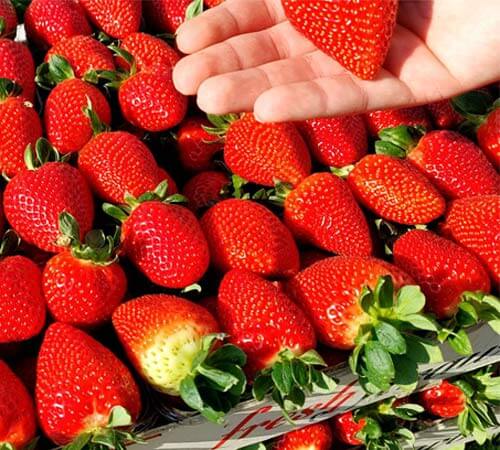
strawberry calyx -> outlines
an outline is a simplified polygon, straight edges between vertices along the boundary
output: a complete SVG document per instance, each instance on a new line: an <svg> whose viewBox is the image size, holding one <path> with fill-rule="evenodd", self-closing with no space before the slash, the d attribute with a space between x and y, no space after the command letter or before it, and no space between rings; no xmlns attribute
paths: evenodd
<svg viewBox="0 0 500 450"><path fill-rule="evenodd" d="M464 125L467 129L471 127L477 129L485 122L489 114L499 107L500 109L500 100L494 101L493 97L485 90L479 90L475 91L472 91L453 98L451 102L454 109L467 120Z"/></svg>
<svg viewBox="0 0 500 450"><path fill-rule="evenodd" d="M392 251L394 243L403 235L409 231L417 229L422 230L427 230L427 226L425 224L413 225L404 225L388 221L384 219L376 219L374 222L378 235L380 239L384 244L384 251L386 255L392 255Z"/></svg>
<svg viewBox="0 0 500 450"><path fill-rule="evenodd" d="M64 212L59 215L59 227L61 234L57 241L57 244L69 248L73 257L81 260L90 261L98 265L110 265L117 261L117 251L120 244L120 227L115 227L115 232L111 235L107 235L101 230L91 230L86 235L83 243L80 239L80 228L78 223L74 217L68 212Z"/></svg>
<svg viewBox="0 0 500 450"><path fill-rule="evenodd" d="M189 20L199 15L203 12L204 8L204 1L202 0L193 0L188 6L186 10L185 20Z"/></svg>
<svg viewBox="0 0 500 450"><path fill-rule="evenodd" d="M107 46L113 53L127 62L129 66L128 70L123 69L111 70L102 70L94 71L93 76L94 74L96 80L102 79L106 81L105 87L114 89L118 89L127 79L133 76L137 73L137 65L133 55L124 49L114 44Z"/></svg>
<svg viewBox="0 0 500 450"><path fill-rule="evenodd" d="M126 443L143 443L144 441L135 434L128 430L133 424L131 416L126 409L121 406L115 406L111 410L107 425L103 427L87 432L82 433L72 442L61 448L64 450L100 450L107 448L117 450L126 450Z"/></svg>
<svg viewBox="0 0 500 450"><path fill-rule="evenodd" d="M409 153L417 146L420 140L426 133L426 129L421 126L408 126L402 125L396 127L384 129L380 131L379 136L380 140L375 142L375 151L378 154L400 158L404 158Z"/></svg>
<svg viewBox="0 0 500 450"><path fill-rule="evenodd" d="M86 117L90 120L90 123L94 136L103 132L110 131L111 128L100 119L92 104L91 100L87 95L87 105L83 108L83 112Z"/></svg>
<svg viewBox="0 0 500 450"><path fill-rule="evenodd" d="M39 65L36 72L35 81L37 85L46 90L49 90L58 84L66 80L75 78L74 72L68 61L63 57L59 55L54 55L50 57L49 62L45 62Z"/></svg>
<svg viewBox="0 0 500 450"><path fill-rule="evenodd" d="M28 145L24 154L24 162L28 170L37 170L45 164L51 162L67 162L71 158L71 154L61 155L57 150L46 138L39 138L35 144L35 149L33 152L31 145Z"/></svg>
<svg viewBox="0 0 500 450"><path fill-rule="evenodd" d="M238 404L246 388L247 382L245 374L242 368L246 363L247 358L244 352L238 347L232 344L217 345L224 341L227 336L221 333L207 335L203 338L201 348L192 363L190 372L180 383L180 396L187 405L198 412L209 421L219 424L223 423L225 415Z"/></svg>
<svg viewBox="0 0 500 450"><path fill-rule="evenodd" d="M19 96L22 92L22 87L18 84L11 80L6 78L0 78L0 102L5 101L8 97L12 97Z"/></svg>
<svg viewBox="0 0 500 450"><path fill-rule="evenodd" d="M8 256L12 254L16 251L19 246L21 242L20 238L14 230L8 228L5 232L0 242L0 258Z"/></svg>
<svg viewBox="0 0 500 450"><path fill-rule="evenodd" d="M330 170L332 174L337 176L345 180L354 169L356 165L346 165L348 166L340 167L330 167Z"/></svg>
<svg viewBox="0 0 500 450"><path fill-rule="evenodd" d="M316 367L325 368L327 365L321 356L314 350L310 350L298 356L288 349L279 352L278 360L271 366L260 371L255 378L252 390L253 396L256 400L261 401L268 395L279 405L285 418L292 423L291 413L303 407L307 395L318 393L330 393L334 391L337 385L336 381L326 373Z"/></svg>
<svg viewBox="0 0 500 450"><path fill-rule="evenodd" d="M418 364L442 361L442 355L436 343L419 336L414 332L438 333L440 328L433 318L424 314L425 297L419 286L413 285L404 286L395 294L393 281L390 276L379 277L375 289L365 287L360 295L359 304L368 317L368 322L361 326L355 341L356 346L349 358L349 364L352 371L358 375L358 380L367 393L374 394L386 391L393 385L397 385L404 390L412 391L418 382Z"/></svg>
<svg viewBox="0 0 500 450"><path fill-rule="evenodd" d="M237 114L217 115L207 114L207 117L212 126L207 126L203 125L202 128L208 133L218 138L218 140L212 141L207 141L207 143L217 143L224 140L225 136L231 125L235 122L240 119L241 115Z"/></svg>

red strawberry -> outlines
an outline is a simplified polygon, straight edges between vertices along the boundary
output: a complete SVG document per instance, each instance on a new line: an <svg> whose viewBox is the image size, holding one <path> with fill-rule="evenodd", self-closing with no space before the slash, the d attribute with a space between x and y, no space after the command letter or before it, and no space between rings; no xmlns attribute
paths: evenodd
<svg viewBox="0 0 500 450"><path fill-rule="evenodd" d="M487 267L494 282L500 283L500 222L498 219L500 216L500 195L489 196L474 197L456 200L450 206L444 223L442 229L445 234L462 246L466 248L476 255Z"/></svg>
<svg viewBox="0 0 500 450"><path fill-rule="evenodd" d="M220 194L223 188L231 182L225 173L213 171L206 171L198 174L191 178L184 186L183 193L189 200L189 207L194 211L211 206L217 202L222 200L222 196Z"/></svg>
<svg viewBox="0 0 500 450"><path fill-rule="evenodd" d="M205 0L205 4L209 7L211 8L219 5L223 3L222 2L225 0Z"/></svg>
<svg viewBox="0 0 500 450"><path fill-rule="evenodd" d="M100 0L78 0L86 11L91 21L100 29L112 37L121 39L126 37L130 34L138 31L140 26L142 7L142 2L134 0L107 0L105 3Z"/></svg>
<svg viewBox="0 0 500 450"><path fill-rule="evenodd" d="M331 257L331 255L327 253L317 250L309 250L301 252L300 256L301 264L300 268L303 270L317 262L326 258Z"/></svg>
<svg viewBox="0 0 500 450"><path fill-rule="evenodd" d="M463 391L457 386L445 380L438 385L419 393L419 401L429 414L443 418L451 418L459 416L466 408L466 404L467 398Z"/></svg>
<svg viewBox="0 0 500 450"><path fill-rule="evenodd" d="M180 56L178 52L171 47L163 40L147 33L137 32L129 35L121 41L120 48L128 52L132 55L139 70L159 64L172 67L180 60ZM130 66L126 60L117 56L116 63L118 67L126 70L130 70Z"/></svg>
<svg viewBox="0 0 500 450"><path fill-rule="evenodd" d="M427 300L426 309L434 314L440 319L449 317L456 313L460 302L462 293L466 291L476 291L489 292L490 284L488 274L476 257L460 246L429 231L421 230L412 230L405 234L396 241L393 248L394 262L397 266L409 273L422 288Z"/></svg>
<svg viewBox="0 0 500 450"><path fill-rule="evenodd" d="M18 23L15 9L10 0L0 0L0 36L14 37L16 33L16 30Z"/></svg>
<svg viewBox="0 0 500 450"><path fill-rule="evenodd" d="M421 126L428 130L433 129L425 107L418 107L406 108L395 110L387 110L371 112L365 115L365 120L372 136L377 136L383 129L392 128L403 125L416 127L417 126Z"/></svg>
<svg viewBox="0 0 500 450"><path fill-rule="evenodd" d="M7 90L9 83L0 80L0 171L10 177L14 176L25 169L24 158L24 154L28 146L34 146L35 142L42 136L42 126L39 117L32 104L20 97L3 97L1 92L6 86Z"/></svg>
<svg viewBox="0 0 500 450"><path fill-rule="evenodd" d="M392 157L383 155L366 155L354 168L347 178L348 184L358 200L365 206L384 219L403 224L422 224L431 222L441 216L445 209L445 201L426 177L408 163Z"/></svg>
<svg viewBox="0 0 500 450"><path fill-rule="evenodd" d="M34 439L36 432L36 419L33 401L26 388L21 381L4 362L0 359L0 379L2 380L0 384L0 442L7 448L22 449Z"/></svg>
<svg viewBox="0 0 500 450"><path fill-rule="evenodd" d="M235 269L228 272L224 277L219 287L217 307L219 320L223 329L228 333L231 342L240 347L248 356L249 370L253 373L270 366L280 359L279 355L283 350L288 349L298 356L316 347L316 339L312 326L304 314L299 308L288 296L272 283L246 270Z"/></svg>
<svg viewBox="0 0 500 450"><path fill-rule="evenodd" d="M463 118L453 109L452 103L448 100L441 101L429 104L426 106L427 110L431 116L434 123L438 128L445 129L453 128L462 122Z"/></svg>
<svg viewBox="0 0 500 450"><path fill-rule="evenodd" d="M329 173L315 173L304 180L294 189L290 191L284 186L277 188L278 197L284 198L284 223L292 232L297 239L305 241L329 252L346 255L359 256L370 256L373 250L373 246L367 221L345 181Z"/></svg>
<svg viewBox="0 0 500 450"><path fill-rule="evenodd" d="M30 102L34 102L35 92L35 65L31 54L28 47L19 42L15 42L9 39L0 38L0 78L10 79L22 88L21 96Z"/></svg>
<svg viewBox="0 0 500 450"><path fill-rule="evenodd" d="M215 154L223 150L224 146L217 138L205 131L204 126L210 126L210 122L205 119L194 117L181 122L177 132L177 145L180 161L184 169L195 172L209 170L214 168L213 158Z"/></svg>
<svg viewBox="0 0 500 450"><path fill-rule="evenodd" d="M172 68L168 66L157 64L132 75L119 86L118 96L121 110L126 120L133 125L147 131L163 131L178 125L183 119L187 111L187 98L175 89L172 79Z"/></svg>
<svg viewBox="0 0 500 450"><path fill-rule="evenodd" d="M117 261L115 251L119 241L119 235L106 237L102 231L94 230L88 234L85 243L80 242L78 224L69 214L63 213L60 218L60 228L63 235L67 237L69 243L68 250L53 256L47 263L43 272L43 291L50 312L57 321L67 323L79 327L92 327L100 325L110 319L113 312L122 301L127 289L127 281L125 273Z"/></svg>
<svg viewBox="0 0 500 450"><path fill-rule="evenodd" d="M318 424L310 425L295 431L290 432L279 438L279 439L274 446L274 450L330 450L332 447L332 433L330 427L325 423L320 423Z"/></svg>
<svg viewBox="0 0 500 450"><path fill-rule="evenodd" d="M483 153L474 143L457 132L441 130L425 134L420 129L405 127L398 127L384 130L379 134L382 140L376 143L377 153L383 153L387 152L393 156L398 151L401 157L406 154L409 160L428 177L439 190L446 196L451 199L481 195L500 194L500 177Z"/></svg>
<svg viewBox="0 0 500 450"><path fill-rule="evenodd" d="M62 40L52 47L47 53L45 57L45 62L49 61L53 55L57 55L61 56L67 60L74 71L76 77L83 78L90 70L103 70L114 71L115 67L112 53L105 45L89 36L78 35Z"/></svg>
<svg viewBox="0 0 500 450"><path fill-rule="evenodd" d="M169 295L159 294L144 296L122 304L113 315L113 324L117 334L128 356L136 369L155 389L173 396L181 396L190 406L199 411L210 420L219 421L228 409L215 402L222 396L229 407L238 401L245 387L245 380L241 367L245 362L244 354L238 349L226 345L213 352L214 343L223 337L217 334L220 328L212 315L204 308L187 300ZM204 402L207 390L212 393L212 408ZM219 391L210 387L214 382L220 386ZM204 391L200 393L197 386L204 383ZM221 381L220 376L223 371L226 378ZM191 401L194 394L200 401ZM215 368L219 373L213 374ZM207 378L212 380L207 384Z"/></svg>
<svg viewBox="0 0 500 450"><path fill-rule="evenodd" d="M166 181L168 185L168 189L167 190L168 195L172 195L178 193L178 189L177 185L175 181L172 177L164 168L160 167L159 166L160 180L162 181Z"/></svg>
<svg viewBox="0 0 500 450"><path fill-rule="evenodd" d="M362 116L347 116L345 117L312 119L302 122L297 125L311 151L314 158L320 163L327 166L336 167L343 167L356 162L367 154L368 146L367 133Z"/></svg>
<svg viewBox="0 0 500 450"><path fill-rule="evenodd" d="M5 219L3 211L3 193L0 192L0 233L2 233L5 225Z"/></svg>
<svg viewBox="0 0 500 450"><path fill-rule="evenodd" d="M144 3L144 13L148 24L157 30L160 31L174 34L179 26L185 21L187 8L191 4L192 0L151 0Z"/></svg>
<svg viewBox="0 0 500 450"><path fill-rule="evenodd" d="M356 436L363 429L366 424L366 420L362 418L357 423L354 419L352 411L351 411L332 417L331 424L334 438L344 444L352 446L358 446L363 445L363 441Z"/></svg>
<svg viewBox="0 0 500 450"><path fill-rule="evenodd" d="M26 11L24 19L28 38L39 47L46 48L54 45L65 38L78 35L91 35L92 29L85 16L85 12L77 0L33 0L29 5Z"/></svg>
<svg viewBox="0 0 500 450"><path fill-rule="evenodd" d="M499 168L500 164L500 107L489 114L483 123L477 130L477 135L478 143L485 153L496 167Z"/></svg>
<svg viewBox="0 0 500 450"><path fill-rule="evenodd" d="M246 269L266 277L291 277L299 270L299 257L297 247L290 232L280 221L276 216L263 206L252 201L233 199L228 199L215 205L206 212L202 218L201 224L208 241L214 266L222 272L226 272L233 268Z"/></svg>
<svg viewBox="0 0 500 450"><path fill-rule="evenodd" d="M97 434L102 440L106 437L114 442L126 441L128 433L114 429L113 425L119 426L130 425L123 422L124 416L133 422L137 419L141 409L140 393L129 370L111 351L85 333L67 324L55 323L48 328L38 356L37 373L36 397L39 421L44 432L55 444L64 445L78 438L88 441ZM126 411L131 416L126 417Z"/></svg>
<svg viewBox="0 0 500 450"><path fill-rule="evenodd" d="M374 79L380 71L387 55L396 21L398 6L398 0L373 0L369 2L347 1L332 8L331 1L317 0L281 0L286 15L292 24L307 38L321 50L334 58L346 69L362 79Z"/></svg>
<svg viewBox="0 0 500 450"><path fill-rule="evenodd" d="M48 162L36 169L34 160L30 160L28 170L18 173L8 184L4 193L4 209L7 220L23 240L44 250L52 252L59 252L64 249L57 244L60 233L58 223L59 215L63 212L67 212L73 215L80 225L82 237L90 230L94 216L94 208L92 194L82 174L75 168L64 162ZM39 140L36 146L44 146L48 143Z"/></svg>

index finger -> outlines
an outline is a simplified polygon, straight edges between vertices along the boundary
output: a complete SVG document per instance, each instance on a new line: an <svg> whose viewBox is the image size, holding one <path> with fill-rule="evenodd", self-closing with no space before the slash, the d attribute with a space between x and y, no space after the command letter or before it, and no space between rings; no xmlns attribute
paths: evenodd
<svg viewBox="0 0 500 450"><path fill-rule="evenodd" d="M284 13L279 2L271 0L227 0L220 5L205 12L201 15L183 23L177 31L177 46L182 53L191 54L236 35L263 30L285 20Z"/></svg>

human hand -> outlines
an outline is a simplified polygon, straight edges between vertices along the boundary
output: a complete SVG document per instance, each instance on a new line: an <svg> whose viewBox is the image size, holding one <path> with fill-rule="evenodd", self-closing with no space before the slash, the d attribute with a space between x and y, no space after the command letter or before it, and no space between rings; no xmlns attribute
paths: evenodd
<svg viewBox="0 0 500 450"><path fill-rule="evenodd" d="M374 81L364 81L349 73L333 59L320 51L294 28L286 18L280 0L227 0L222 4L183 24L178 30L177 41L180 50L189 55L180 61L174 71L174 81L178 90L187 95L198 94L198 103L201 109L212 114L246 111L254 111L257 119L263 121L301 120L314 117L325 117L430 103L500 80L500 3L493 0L400 0L398 20L389 53L382 70Z"/></svg>

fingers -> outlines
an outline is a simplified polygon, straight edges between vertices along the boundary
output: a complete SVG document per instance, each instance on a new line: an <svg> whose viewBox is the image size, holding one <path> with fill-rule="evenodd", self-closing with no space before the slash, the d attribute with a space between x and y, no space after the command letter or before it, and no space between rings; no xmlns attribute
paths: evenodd
<svg viewBox="0 0 500 450"><path fill-rule="evenodd" d="M190 54L239 34L254 32L268 28L285 19L282 9L277 7L280 3L269 0L227 0L219 6L209 10L201 15L186 22L180 26L177 32L177 46L183 53Z"/></svg>
<svg viewBox="0 0 500 450"><path fill-rule="evenodd" d="M272 61L284 59L307 53L314 50L314 46L298 32L287 21L266 30L237 36L207 48L195 54L186 57L179 62L174 71L174 81L177 89L185 95L192 95L196 93L201 83L208 78L221 74L233 72L262 65Z"/></svg>

